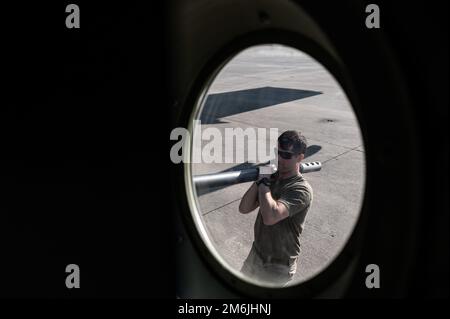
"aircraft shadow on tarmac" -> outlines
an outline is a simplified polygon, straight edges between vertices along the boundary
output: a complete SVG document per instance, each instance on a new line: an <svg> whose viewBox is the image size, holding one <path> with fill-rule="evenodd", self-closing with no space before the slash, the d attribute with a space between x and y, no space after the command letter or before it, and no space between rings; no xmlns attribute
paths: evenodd
<svg viewBox="0 0 450 319"><path fill-rule="evenodd" d="M212 94L208 95L207 99L202 111L200 118L202 124L213 124L226 123L220 120L220 118L275 105L305 98L321 94L323 92L315 91L284 88L270 87L259 88Z"/></svg>

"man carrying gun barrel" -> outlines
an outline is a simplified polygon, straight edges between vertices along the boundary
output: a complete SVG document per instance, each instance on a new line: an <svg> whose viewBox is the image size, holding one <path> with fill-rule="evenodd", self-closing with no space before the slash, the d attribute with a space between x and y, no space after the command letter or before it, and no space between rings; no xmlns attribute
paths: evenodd
<svg viewBox="0 0 450 319"><path fill-rule="evenodd" d="M294 131L286 131L278 137L278 169L276 173L260 171L258 179L247 191L241 200L239 207L240 213L247 214L259 207L258 213L254 227L254 239L251 250L243 265L241 272L252 278L281 285L287 285L295 274L297 267L297 261L300 251L300 235L303 229L305 218L313 200L313 190L300 172L300 163L304 158L307 146L306 138L300 132Z"/></svg>

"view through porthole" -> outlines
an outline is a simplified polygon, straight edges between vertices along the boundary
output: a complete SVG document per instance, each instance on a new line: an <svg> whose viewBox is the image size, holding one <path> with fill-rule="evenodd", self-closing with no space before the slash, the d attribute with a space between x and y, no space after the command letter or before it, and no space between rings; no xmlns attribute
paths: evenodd
<svg viewBox="0 0 450 319"><path fill-rule="evenodd" d="M228 269L241 278L259 285L283 287L305 281L322 271L337 257L347 242L358 219L364 194L365 176L365 158L363 141L358 121L346 94L331 73L312 57L296 49L280 45L271 44L251 47L239 53L226 64L212 81L194 114L191 130L191 150L189 168L192 180L193 217L201 236L213 254Z"/></svg>

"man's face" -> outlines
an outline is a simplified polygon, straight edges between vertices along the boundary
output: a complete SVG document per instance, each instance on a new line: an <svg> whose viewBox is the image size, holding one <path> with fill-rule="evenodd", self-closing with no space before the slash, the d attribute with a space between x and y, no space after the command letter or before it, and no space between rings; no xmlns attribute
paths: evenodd
<svg viewBox="0 0 450 319"><path fill-rule="evenodd" d="M292 170L296 168L296 164L300 162L303 158L304 156L301 154L295 154L292 150L292 146L291 146L287 149L285 149L281 148L280 144L278 142L278 170L282 172L287 172Z"/></svg>

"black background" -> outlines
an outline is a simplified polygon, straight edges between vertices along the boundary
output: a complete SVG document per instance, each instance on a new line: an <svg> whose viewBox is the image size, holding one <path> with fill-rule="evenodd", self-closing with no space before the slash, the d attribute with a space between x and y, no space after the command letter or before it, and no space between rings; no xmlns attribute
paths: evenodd
<svg viewBox="0 0 450 319"><path fill-rule="evenodd" d="M0 296L9 297L174 297L173 260L171 256L170 211L167 207L169 181L166 176L168 167L168 125L164 49L164 5L157 3L78 1L80 8L80 29L67 29L65 25L67 1L58 3L36 2L2 5L2 69L0 177L1 186L0 219ZM65 266L73 263L80 266L80 289L67 289L65 285Z"/></svg>

